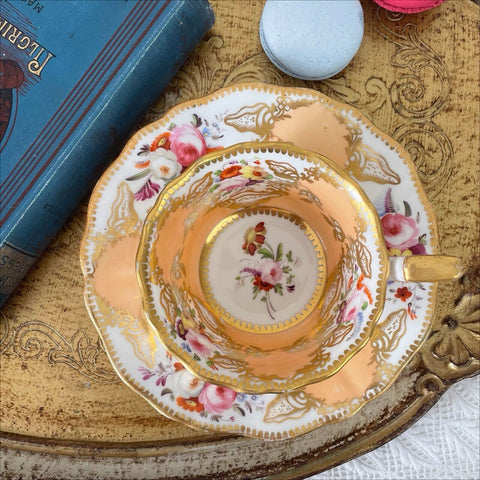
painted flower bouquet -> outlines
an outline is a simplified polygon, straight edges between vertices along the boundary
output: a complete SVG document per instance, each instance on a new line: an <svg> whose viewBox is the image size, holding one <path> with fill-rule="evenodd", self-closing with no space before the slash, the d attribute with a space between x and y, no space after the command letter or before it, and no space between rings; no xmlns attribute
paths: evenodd
<svg viewBox="0 0 480 480"><path fill-rule="evenodd" d="M191 124L170 125L167 131L160 134L149 144L143 145L137 154L141 159L136 162L135 167L141 171L125 179L131 181L145 179L145 183L135 192L134 197L136 201L142 201L156 196L166 183L178 176L183 170L205 154L223 148L219 146L208 146L207 141L220 139L222 136L215 125L210 125L208 121L202 119L194 113Z"/></svg>
<svg viewBox="0 0 480 480"><path fill-rule="evenodd" d="M254 300L258 298L265 303L266 309L268 314L271 319L275 319L275 309L273 305L271 295L273 294L283 296L285 291L291 293L295 290L293 266L300 261L290 250L284 254L282 241L279 243L275 249L265 241L267 232L264 222L261 222L250 228L245 232L242 248L245 254L254 259L246 258L245 261L246 265L241 268L239 274L236 278L238 286L244 286L249 283L252 285L252 297Z"/></svg>

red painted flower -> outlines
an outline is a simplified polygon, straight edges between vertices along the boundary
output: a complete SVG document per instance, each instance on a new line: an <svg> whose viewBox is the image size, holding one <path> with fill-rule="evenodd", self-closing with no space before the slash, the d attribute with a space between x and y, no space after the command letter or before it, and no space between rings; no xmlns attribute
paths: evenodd
<svg viewBox="0 0 480 480"><path fill-rule="evenodd" d="M407 287L400 287L402 288L398 288L396 293L395 296L395 297L400 299L401 301L406 302L408 298L409 298L412 296L412 292L409 291Z"/></svg>
<svg viewBox="0 0 480 480"><path fill-rule="evenodd" d="M167 150L171 149L170 148L170 142L169 138L170 136L170 132L164 132L156 137L150 146L150 151L154 151L158 149L159 148L163 148Z"/></svg>
<svg viewBox="0 0 480 480"><path fill-rule="evenodd" d="M176 372L183 370L184 370L185 367L183 366L184 365L178 362L175 362L173 365Z"/></svg>
<svg viewBox="0 0 480 480"><path fill-rule="evenodd" d="M244 243L242 246L243 250L244 250L253 256L258 248L264 244L265 238L266 230L264 226L264 222L260 222L254 227L249 228L246 232L244 236Z"/></svg>
<svg viewBox="0 0 480 480"><path fill-rule="evenodd" d="M223 170L220 174L220 179L225 179L234 177L240 175L242 166L240 165L231 165Z"/></svg>
<svg viewBox="0 0 480 480"><path fill-rule="evenodd" d="M274 286L274 285L270 283L264 282L262 281L262 277L260 276L255 276L254 278L253 285L257 287L261 290L268 291L275 287Z"/></svg>
<svg viewBox="0 0 480 480"><path fill-rule="evenodd" d="M191 412L200 412L204 410L204 408L203 404L199 401L198 397L188 397L190 398L177 397L176 402L180 407Z"/></svg>

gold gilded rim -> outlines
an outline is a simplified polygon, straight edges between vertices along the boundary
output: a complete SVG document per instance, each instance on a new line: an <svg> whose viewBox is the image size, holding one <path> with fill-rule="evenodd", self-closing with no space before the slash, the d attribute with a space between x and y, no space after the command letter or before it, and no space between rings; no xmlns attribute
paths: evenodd
<svg viewBox="0 0 480 480"><path fill-rule="evenodd" d="M385 301L389 266L388 255L379 217L373 205L363 190L343 171L324 155L302 149L291 144L279 142L244 142L206 155L190 166L178 177L171 182L158 196L143 225L136 258L137 276L142 300L143 310L147 319L158 334L160 340L169 353L178 359L191 373L205 381L233 389L238 392L256 394L279 393L300 388L329 378L342 368L348 361L366 345L383 310ZM260 378L254 382L245 376L234 377L208 369L198 362L172 339L169 331L159 317L155 306L154 293L149 282L150 248L157 224L165 213L164 210L170 198L180 188L194 178L195 174L207 166L240 153L263 152L275 152L293 155L294 157L315 165L327 164L331 178L336 177L334 181L355 196L359 196L363 214L372 228L372 233L375 239L375 247L379 257L379 272L375 294L375 304L372 308L371 321L366 332L362 333L350 347L325 370L316 369L301 376L279 380L273 380L269 378Z"/></svg>
<svg viewBox="0 0 480 480"><path fill-rule="evenodd" d="M301 322L313 311L320 301L324 290L326 281L324 268L326 261L324 248L319 238L307 222L291 212L272 207L256 207L243 210L230 215L219 222L206 239L200 258L200 281L206 298L215 315L222 320L241 330L256 333L273 333L285 330L294 326ZM252 213L268 214L285 219L298 226L310 243L317 262L317 276L314 291L305 305L293 316L283 321L259 325L238 318L228 312L220 304L214 293L209 277L209 260L212 250L221 231L226 227L237 220Z"/></svg>
<svg viewBox="0 0 480 480"><path fill-rule="evenodd" d="M87 211L86 226L79 249L80 264L85 280L84 295L89 316L106 346L106 353L114 369L124 383L162 414L171 419L201 430L207 430L219 433L241 433L249 437L283 439L300 435L315 429L327 423L335 423L351 417L376 397L377 394L386 390L396 381L406 364L419 349L425 341L431 328L431 323L437 298L437 284L433 284L428 296L424 318L424 331L418 333L417 337L413 339L398 362L395 373L386 382L379 392L373 395L362 395L358 406L339 416L326 415L326 419L313 421L307 425L284 430L275 434L260 428L234 428L230 425L223 425L189 417L179 411L172 409L168 404L157 398L132 376L122 364L104 320L95 307L97 295L91 281L95 271L90 259L89 243L94 234L98 205L113 176L118 172L131 153L146 134L165 127L182 111L200 105L204 105L240 91L250 91L256 94L295 95L306 98L311 98L312 102L320 102L335 111L346 111L371 134L386 144L397 153L408 172L408 179L418 198L418 202L424 210L427 222L432 253L438 253L438 227L433 208L422 186L419 175L409 153L394 139L375 126L364 114L354 107L333 99L314 89L303 87L286 87L259 82L244 82L216 90L210 94L180 103L169 110L160 118L137 131L129 140L117 159L102 175L92 191Z"/></svg>

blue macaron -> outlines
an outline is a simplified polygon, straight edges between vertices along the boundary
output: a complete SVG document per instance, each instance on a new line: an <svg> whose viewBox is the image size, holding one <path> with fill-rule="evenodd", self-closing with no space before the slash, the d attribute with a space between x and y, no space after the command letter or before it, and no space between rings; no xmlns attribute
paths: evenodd
<svg viewBox="0 0 480 480"><path fill-rule="evenodd" d="M259 31L263 49L274 65L288 75L305 80L319 80L331 77L343 70L350 62L360 47L362 41L364 28L363 10L359 0L267 0L262 13Z"/></svg>

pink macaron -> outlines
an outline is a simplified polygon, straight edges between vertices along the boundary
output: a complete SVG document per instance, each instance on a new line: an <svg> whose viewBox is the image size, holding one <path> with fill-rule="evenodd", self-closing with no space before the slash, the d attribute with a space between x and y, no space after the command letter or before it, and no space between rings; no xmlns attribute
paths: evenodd
<svg viewBox="0 0 480 480"><path fill-rule="evenodd" d="M436 7L441 4L445 0L372 0L377 4L386 9L391 11L405 13L415 13L427 10Z"/></svg>

